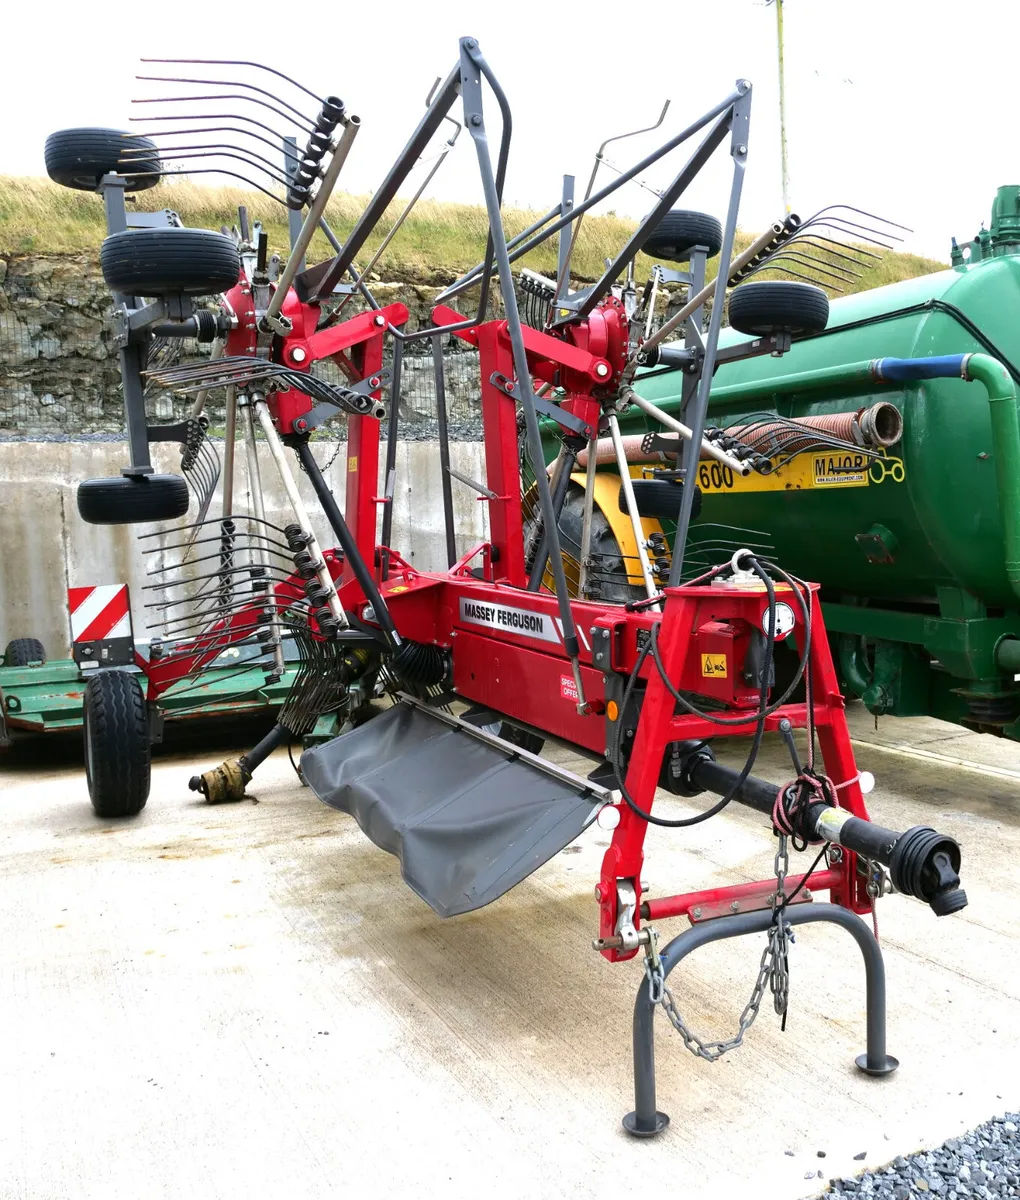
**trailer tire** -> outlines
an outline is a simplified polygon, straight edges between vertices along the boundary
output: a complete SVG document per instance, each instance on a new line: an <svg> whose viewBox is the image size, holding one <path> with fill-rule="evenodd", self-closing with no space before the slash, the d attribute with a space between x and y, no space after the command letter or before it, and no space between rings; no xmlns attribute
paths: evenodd
<svg viewBox="0 0 1020 1200"><path fill-rule="evenodd" d="M692 250L699 245L707 247L709 259L718 254L721 247L723 234L720 222L710 214L681 210L671 210L665 213L649 236L643 248L645 254L656 259L675 262L688 261Z"/></svg>
<svg viewBox="0 0 1020 1200"><path fill-rule="evenodd" d="M666 479L652 479L632 479L632 485L638 512L641 517L660 520L676 521L679 515L683 492L683 484ZM692 505L691 520L697 519L701 510L702 495L700 489L696 487ZM619 502L620 512L627 512L625 494L621 483Z"/></svg>
<svg viewBox="0 0 1020 1200"><path fill-rule="evenodd" d="M733 290L729 297L729 324L739 332L755 336L761 336L778 332L800 335L821 333L826 327L829 314L829 301L823 289L810 284L784 281L769 281L743 284Z"/></svg>
<svg viewBox="0 0 1020 1200"><path fill-rule="evenodd" d="M145 701L140 683L134 675L122 670L99 670L88 679L83 700L83 730L86 776L91 803L97 816L104 818L135 816L146 804L150 787L150 741Z"/></svg>
<svg viewBox="0 0 1020 1200"><path fill-rule="evenodd" d="M77 505L79 514L86 523L97 525L119 525L171 520L184 516L188 511L191 496L183 476L154 474L147 476L124 476L86 480L77 487Z"/></svg>
<svg viewBox="0 0 1020 1200"><path fill-rule="evenodd" d="M627 563L607 517L600 507L595 503L592 515L590 554L596 565L592 572L602 600L612 603L625 603L645 597L644 587L629 582ZM574 558L579 557L582 535L584 499L584 488L571 484L559 521L562 549Z"/></svg>
<svg viewBox="0 0 1020 1200"><path fill-rule="evenodd" d="M54 182L74 190L95 191L104 175L125 170L139 173L130 182L130 191L144 191L159 183L161 167L157 146L149 138L106 128L84 127L56 131L46 139L44 157L47 173ZM126 150L133 152L125 158Z"/></svg>
<svg viewBox="0 0 1020 1200"><path fill-rule="evenodd" d="M218 232L200 229L145 229L117 232L106 237L101 248L101 265L104 279L111 290L133 296L156 297L168 294L213 295L230 290L238 283L240 264L237 248L230 238Z"/></svg>
<svg viewBox="0 0 1020 1200"><path fill-rule="evenodd" d="M46 653L43 643L37 638L15 638L8 643L4 653L5 665L9 667L22 667L34 662L46 663Z"/></svg>

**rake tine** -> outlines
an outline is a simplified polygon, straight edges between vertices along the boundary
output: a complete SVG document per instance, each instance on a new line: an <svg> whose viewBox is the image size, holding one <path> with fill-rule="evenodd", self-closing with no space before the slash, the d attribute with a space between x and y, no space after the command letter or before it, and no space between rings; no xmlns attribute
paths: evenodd
<svg viewBox="0 0 1020 1200"><path fill-rule="evenodd" d="M860 273L850 271L835 264L826 263L809 255L785 251L774 258L768 265L778 262L792 261L807 266L821 274L842 283L852 283L853 279L858 279L862 277Z"/></svg>
<svg viewBox="0 0 1020 1200"><path fill-rule="evenodd" d="M253 96L241 94L227 95L223 97L259 104L275 112L285 120L302 124L306 132L315 132L314 122L298 109L269 91L243 81L199 79L183 77L168 77L137 75L136 80L148 82L169 82L177 84L192 84L200 86L239 87L266 97L283 106L289 112L285 113L272 105ZM201 96L199 97L171 97L169 102L182 101L197 99L211 99L220 97ZM144 102L167 102L158 99Z"/></svg>
<svg viewBox="0 0 1020 1200"><path fill-rule="evenodd" d="M278 167L263 156L245 148L226 143L200 144L186 146L158 147L159 156L162 161L183 159L216 157L235 158L264 173L277 182L284 184L290 182L279 171ZM144 155L151 154L151 150L140 149L125 151L120 161L131 165L135 162L144 160Z"/></svg>
<svg viewBox="0 0 1020 1200"><path fill-rule="evenodd" d="M266 72L284 80L307 95L321 105L325 103L323 99L298 81L280 71L261 63L249 60L229 60L186 58L153 58L143 57L138 61L166 64L209 65L246 66Z"/></svg>
<svg viewBox="0 0 1020 1200"><path fill-rule="evenodd" d="M810 233L803 238L798 237L784 244L780 249L803 242L813 246L820 251L844 258L856 265L861 265L860 258L865 257L880 261L883 256L858 247L850 247L845 243L814 233ZM831 248L837 246L842 249L838 250Z"/></svg>
<svg viewBox="0 0 1020 1200"><path fill-rule="evenodd" d="M853 213L877 222L882 225L889 225L907 232L913 232L912 228L854 206L843 204L835 204L822 209L816 216L829 212L833 212L841 210ZM895 236L891 233L886 236Z"/></svg>

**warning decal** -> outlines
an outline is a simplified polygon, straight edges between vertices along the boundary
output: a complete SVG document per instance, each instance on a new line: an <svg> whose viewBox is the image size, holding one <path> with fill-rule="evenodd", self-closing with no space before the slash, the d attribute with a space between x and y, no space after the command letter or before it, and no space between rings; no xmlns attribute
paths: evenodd
<svg viewBox="0 0 1020 1200"><path fill-rule="evenodd" d="M702 676L707 677L717 677L726 678L728 674L726 654L701 654Z"/></svg>

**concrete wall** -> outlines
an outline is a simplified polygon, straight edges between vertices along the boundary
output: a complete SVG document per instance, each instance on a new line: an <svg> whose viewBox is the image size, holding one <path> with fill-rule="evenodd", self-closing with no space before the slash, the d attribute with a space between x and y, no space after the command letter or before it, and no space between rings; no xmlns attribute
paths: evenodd
<svg viewBox="0 0 1020 1200"><path fill-rule="evenodd" d="M130 585L135 638L150 637L149 620L144 604L157 602L160 593L143 591L145 572L158 556L144 556L141 549L174 540L157 526L91 526L81 521L76 508L75 487L82 479L117 475L127 459L124 444L66 442L60 443L0 442L0 648L13 637L39 636L52 659L70 654L66 590L70 586L126 582ZM422 570L446 567L438 445L434 442L402 442L398 450L392 546ZM487 508L469 488L453 480L458 552L462 553L486 537ZM268 519L281 527L294 519L272 460L262 447L259 460ZM450 445L453 468L474 479L484 478L482 443L462 442ZM308 482L290 455L316 535L325 548L336 544ZM343 507L346 458L343 447L328 473L329 482ZM239 453L235 509L251 511L243 453ZM174 471L180 459L175 447L154 446L157 469ZM320 463L328 460L336 444L323 443L316 447ZM139 543L138 536L155 532L161 536ZM219 513L217 496L209 513Z"/></svg>

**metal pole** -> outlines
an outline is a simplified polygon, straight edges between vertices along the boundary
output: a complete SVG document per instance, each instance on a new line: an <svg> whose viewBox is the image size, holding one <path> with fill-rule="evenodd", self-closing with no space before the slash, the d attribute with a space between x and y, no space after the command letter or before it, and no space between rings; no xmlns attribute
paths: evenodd
<svg viewBox="0 0 1020 1200"><path fill-rule="evenodd" d="M609 428L616 454L618 470L628 512L637 546L641 572L647 596L651 598L659 593L653 578L645 544L645 535L638 512L631 478L617 418L615 414L610 414L609 419ZM658 610L662 605L655 605Z"/></svg>
<svg viewBox="0 0 1020 1200"><path fill-rule="evenodd" d="M719 333L721 328L726 289L731 269L731 261L747 153L751 96L751 86L745 82L743 94L734 107L732 125L731 156L734 164L729 205L720 256L719 273L715 282L713 305L705 345L702 373L698 393L693 405L691 440L685 446L684 463L688 480L693 478L699 458L716 361ZM682 574L686 543L696 488L684 486L674 540L669 586L677 586Z"/></svg>
<svg viewBox="0 0 1020 1200"><path fill-rule="evenodd" d="M457 561L457 552L452 494L451 467L447 417L444 362L442 348L442 335L436 334L431 339L436 397L444 523L445 539L448 567L452 567Z"/></svg>
<svg viewBox="0 0 1020 1200"><path fill-rule="evenodd" d="M672 431L677 433L688 442L692 437L692 430L653 403L631 390L628 394L632 403ZM752 472L748 464L739 460L706 439L702 438L701 450L728 467L740 476L747 476Z"/></svg>
<svg viewBox="0 0 1020 1200"><path fill-rule="evenodd" d="M258 459L253 405L257 403L257 393L253 393L246 406L244 427L250 494L259 532L251 538L252 549L248 553L253 568L261 568L265 574L266 590L262 595L276 644L274 658L277 669L282 676L285 668L279 622L276 618L275 597L270 598L271 585L268 580L269 545L264 533L266 527L264 501ZM264 561L258 564L254 559L254 546L260 546ZM253 572L252 576L253 592L255 591L255 576Z"/></svg>
<svg viewBox="0 0 1020 1200"><path fill-rule="evenodd" d="M283 138L283 150L286 176L288 181L292 182L299 164L299 156L296 138L288 136ZM297 245L302 226L300 211L288 207L288 223L290 246L292 253ZM302 272L305 268L305 259L303 254L297 263L297 270Z"/></svg>
<svg viewBox="0 0 1020 1200"><path fill-rule="evenodd" d="M210 388L203 388L198 391L192 405L190 415L197 418L204 411ZM225 343L222 338L216 337L210 347L209 361L215 361L223 356Z"/></svg>
<svg viewBox="0 0 1020 1200"><path fill-rule="evenodd" d="M229 385L225 390L224 460L222 482L222 504L220 540L220 562L224 575L220 590L220 607L228 607L232 598L233 588L234 543L233 504L235 465L237 404L236 399L236 387Z"/></svg>
<svg viewBox="0 0 1020 1200"><path fill-rule="evenodd" d="M519 246L509 257L509 262L515 261L565 226L570 224L590 209L596 206L626 183L652 165L736 103L741 95L739 89L644 159L619 175L617 179L573 208L569 214L561 216L539 234ZM435 300L440 303L458 294L472 285L474 279L484 268L478 264L441 293ZM544 218L540 224L544 225L549 218Z"/></svg>
<svg viewBox="0 0 1020 1200"><path fill-rule="evenodd" d="M274 426L265 401L259 397L254 404L254 409L292 507L303 532L309 536L307 550L319 565L316 570L316 576L320 584L327 591L327 603L331 613L342 627L348 626L346 615L337 595L333 581L325 564L323 554L312 530L310 519L284 451L284 447Z"/></svg>
<svg viewBox="0 0 1020 1200"><path fill-rule="evenodd" d="M570 255L573 243L570 227L565 227L560 230L558 244L558 260L555 299L569 293L569 275ZM573 209L574 185L575 181L574 176L564 174L562 188L559 215L565 215Z"/></svg>
<svg viewBox="0 0 1020 1200"><path fill-rule="evenodd" d="M782 919L792 925L821 921L837 924L846 929L856 941L864 959L866 975L867 1031L867 1052L856 1059L857 1067L869 1075L886 1075L895 1070L899 1062L886 1054L886 990L884 964L880 947L867 925L854 913L837 905L813 903L784 909ZM623 1118L624 1129L636 1137L653 1137L669 1124L668 1115L657 1111L654 1066L653 1019L656 1007L649 1001L649 981L646 974L638 990L633 1017L633 1042L635 1110ZM683 932L661 951L664 978L692 951L707 943L768 930L773 918L772 911L764 910L705 921Z"/></svg>
<svg viewBox="0 0 1020 1200"><path fill-rule="evenodd" d="M783 0L775 0L777 23L778 68L780 125L782 193L784 212L790 214L788 160L785 113L784 29Z"/></svg>
<svg viewBox="0 0 1020 1200"><path fill-rule="evenodd" d="M130 466L121 472L128 476L143 476L153 474L148 439L144 395L141 373L144 362L143 350L144 342L132 341L118 351L130 461ZM108 234L126 231L128 227L125 199L126 179L112 174L103 177L100 188L103 198ZM134 298L115 291L112 295L115 306L123 305L130 310L134 305ZM144 336L136 332L135 338Z"/></svg>
<svg viewBox="0 0 1020 1200"><path fill-rule="evenodd" d="M222 518L232 517L233 507L236 427L237 406L236 401L236 388L230 384L225 390L225 412L224 457L222 495Z"/></svg>
<svg viewBox="0 0 1020 1200"><path fill-rule="evenodd" d="M393 351L389 413L387 425L387 441L385 465L385 495L386 501L383 511L381 534L381 545L389 547L392 535L395 478L399 423L399 406L401 386L403 350L404 342L399 338L393 342Z"/></svg>
<svg viewBox="0 0 1020 1200"><path fill-rule="evenodd" d="M375 614L375 622L382 628L391 649L396 650L403 644L384 599L380 593L369 566L362 557L356 540L350 530L328 485L323 477L307 440L303 438L295 443L294 449L310 480L325 514L344 552L347 563Z"/></svg>
<svg viewBox="0 0 1020 1200"><path fill-rule="evenodd" d="M325 209L361 124L359 116L351 115L332 157L325 175L309 208L267 310L260 323L271 332L282 333L289 332L289 322L277 329L280 322L279 313L292 283L299 272L299 265L324 213Z"/></svg>
<svg viewBox="0 0 1020 1200"><path fill-rule="evenodd" d="M588 561L590 557L591 535L594 501L595 482L597 466L597 443L598 439L597 434L588 442L584 503L582 525L578 586L578 599L586 599L588 568Z"/></svg>
<svg viewBox="0 0 1020 1200"><path fill-rule="evenodd" d="M639 350L647 352L656 347L693 314L710 298L717 289L717 281L713 281L689 299L681 309L643 343ZM771 228L761 235L744 251L730 262L728 277L731 278L758 254L771 245L783 230L783 226L775 222Z"/></svg>
<svg viewBox="0 0 1020 1200"><path fill-rule="evenodd" d="M490 158L482 111L481 76L483 72L497 99L506 131L510 121L509 105L497 81L485 62L474 39L462 39L461 78L467 127L474 142L485 200L495 264L499 274L516 377L515 393L521 404L525 418L528 452L534 469L549 551L563 633L563 644L571 663L581 708L586 704L579 664L579 647L564 570L560 541L549 482L543 469L544 459L541 435L506 241L502 225L501 200ZM564 225L570 223L568 218L560 218Z"/></svg>

